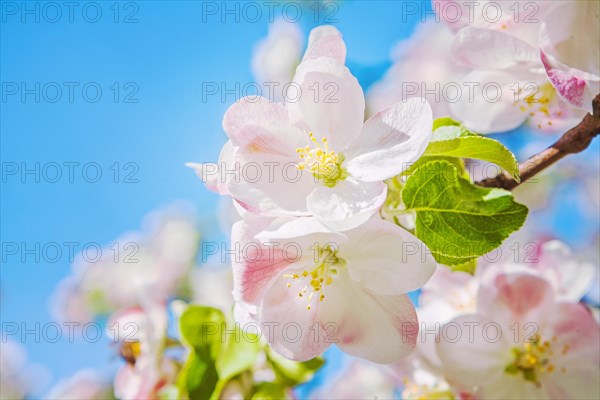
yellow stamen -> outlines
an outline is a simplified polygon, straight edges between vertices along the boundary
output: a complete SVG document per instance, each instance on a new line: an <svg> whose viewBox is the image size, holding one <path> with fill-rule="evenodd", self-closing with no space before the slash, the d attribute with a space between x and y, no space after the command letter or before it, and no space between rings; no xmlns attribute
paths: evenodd
<svg viewBox="0 0 600 400"><path fill-rule="evenodd" d="M303 298L309 288L310 290L307 299L309 304L306 309L310 310L310 304L315 293L320 292L318 297L320 302L324 301L325 297L324 291L325 287L333 283L333 276L337 275L339 267L345 267L345 261L337 256L337 251L329 245L318 249L317 262L313 270L305 270L298 274L284 274L283 277L290 278L294 281L308 278L308 283L302 290L298 292L298 297ZM293 285L293 282L289 282L285 285L289 288Z"/></svg>
<svg viewBox="0 0 600 400"><path fill-rule="evenodd" d="M322 182L326 186L331 187L335 186L338 182L345 179L349 176L342 166L344 159L343 155L330 150L326 138L322 138L320 144L311 131L309 135L310 146L295 149L302 161L295 166L300 170L308 169L317 180Z"/></svg>
<svg viewBox="0 0 600 400"><path fill-rule="evenodd" d="M555 353L551 349L553 341L556 342L556 337L552 337L552 341L542 341L540 335L536 333L529 342L520 347L513 348L512 352L514 356L514 361L505 368L505 372L511 374L521 374L525 380L531 382L539 387L541 385L539 376L543 373L552 373L555 369L555 365L551 363L550 357ZM562 350L563 354L569 351L569 346L567 343Z"/></svg>

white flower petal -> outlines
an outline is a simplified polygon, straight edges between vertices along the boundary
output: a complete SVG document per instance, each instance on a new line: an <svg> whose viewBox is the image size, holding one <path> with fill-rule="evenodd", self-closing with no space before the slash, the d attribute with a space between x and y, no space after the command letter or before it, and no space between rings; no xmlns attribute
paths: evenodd
<svg viewBox="0 0 600 400"><path fill-rule="evenodd" d="M507 341L505 331L500 340L494 341L497 333L494 328L489 328L489 332L483 330L491 321L487 318L479 315L462 315L449 322L448 328L443 329L437 345L438 354L444 367L444 374L450 384L455 385L464 390L471 391L478 387L484 387L491 382L501 380L505 374L504 369L512 360L513 356L510 350L511 346Z"/></svg>
<svg viewBox="0 0 600 400"><path fill-rule="evenodd" d="M473 27L467 27L458 31L453 44L453 53L458 61L467 66L477 69L504 69L512 67L526 67L530 64L534 64L539 62L538 53L535 48L530 45L526 42L516 37L506 33L489 29Z"/></svg>
<svg viewBox="0 0 600 400"><path fill-rule="evenodd" d="M328 233L332 234L335 232L320 222L320 220L314 217L282 217L277 219L269 226L255 237L260 240L281 239L286 239L295 238L307 235L321 233Z"/></svg>
<svg viewBox="0 0 600 400"><path fill-rule="evenodd" d="M326 57L334 59L341 64L345 64L346 52L346 47L341 34L335 27L327 25L316 27L310 32L308 45L302 61L316 59L320 57Z"/></svg>
<svg viewBox="0 0 600 400"><path fill-rule="evenodd" d="M350 178L339 182L332 188L324 186L317 187L307 198L307 206L309 211L328 227L334 230L343 231L356 227L368 220L381 206L385 200L387 193L387 186L381 182L373 182L369 183L356 181Z"/></svg>
<svg viewBox="0 0 600 400"><path fill-rule="evenodd" d="M366 121L359 137L349 144L349 149L346 154L348 171L354 178L364 181L382 181L398 174L408 167L422 155L431 140L433 120L431 107L426 100L419 98L411 98L404 102L395 104Z"/></svg>
<svg viewBox="0 0 600 400"><path fill-rule="evenodd" d="M232 104L226 112L223 121L223 128L234 145L249 153L259 153L292 158L296 157L296 148L306 146L306 139L301 131L289 123L288 112L283 105L270 102L267 98L256 96L249 96L241 99Z"/></svg>
<svg viewBox="0 0 600 400"><path fill-rule="evenodd" d="M303 288L298 286L300 283L287 288L290 279L280 274L267 289L259 314L259 319L268 342L275 351L287 358L299 361L305 361L320 355L331 345L325 338L322 331L317 323L318 312L316 308L308 310L306 297L299 297L298 292ZM296 270L289 270L284 273L296 273Z"/></svg>
<svg viewBox="0 0 600 400"><path fill-rule="evenodd" d="M415 348L418 331L418 325L415 310L409 298L405 295L389 296L377 295L366 290L362 290L352 283L349 276L341 276L336 278L333 284L325 288L325 299L320 304L320 323L330 328L325 332L333 339L338 347L349 354L382 364L392 363L407 355Z"/></svg>
<svg viewBox="0 0 600 400"><path fill-rule="evenodd" d="M321 57L317 59L307 60L299 65L294 78L294 84L290 90L300 93L293 94L289 93L287 105L292 123L308 133L312 131L317 141L326 136L331 150L339 152L360 133L364 119L365 102L363 92L357 80L344 65L333 59L325 57ZM308 145L308 139L304 144Z"/></svg>
<svg viewBox="0 0 600 400"><path fill-rule="evenodd" d="M234 287L233 291L236 301L242 301L250 305L259 306L267 290L272 282L279 278L283 270L290 267L290 259L285 257L280 248L263 246L259 241L254 239L255 234L270 223L270 219L254 219L250 224L244 221L237 221L233 226L231 242L233 247L239 250L232 257Z"/></svg>
<svg viewBox="0 0 600 400"><path fill-rule="evenodd" d="M458 101L449 105L454 117L459 120L469 129L481 134L504 132L517 128L527 119L528 115L526 111L522 111L514 100L516 84L522 89L527 82L519 81L512 75L503 71L481 70L474 70L463 78L461 87L467 88L469 85L473 86L473 94L467 89L463 90L462 94Z"/></svg>
<svg viewBox="0 0 600 400"><path fill-rule="evenodd" d="M348 240L340 246L340 254L351 254L348 258L348 271L353 280L377 294L394 295L406 293L422 287L433 274L437 265L425 245L412 234L390 222L374 218L357 228L346 232Z"/></svg>

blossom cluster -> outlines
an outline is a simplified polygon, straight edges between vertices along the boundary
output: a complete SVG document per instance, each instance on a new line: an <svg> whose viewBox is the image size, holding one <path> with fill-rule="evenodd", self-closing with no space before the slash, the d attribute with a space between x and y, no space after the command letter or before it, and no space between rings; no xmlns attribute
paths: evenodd
<svg viewBox="0 0 600 400"><path fill-rule="evenodd" d="M579 261L567 246L557 240L537 244L535 255L530 262L516 262L507 257L495 263L481 262L475 275L459 272L452 272L442 265L423 289L419 301L418 315L424 327L418 341L417 350L412 357L395 366L395 372L403 382L405 398L433 397L435 393L464 398L504 398L508 399L529 398L596 398L600 392L600 330L597 320L586 305L579 302L597 278L597 268L592 264Z"/></svg>
<svg viewBox="0 0 600 400"><path fill-rule="evenodd" d="M217 164L192 164L209 188L221 194L230 196L243 218L232 227L232 243L246 245L254 242L252 254L233 260L234 294L241 314L261 324L295 322L302 328L300 338L292 343L276 331L265 330L269 342L274 350L291 359L307 360L319 355L333 342L347 353L381 363L391 363L410 353L415 344L415 334L405 335L408 326L417 327L415 310L406 293L420 288L433 273L436 264L423 243L407 230L382 219L378 212L387 197L387 186L384 181L400 174L423 154L431 139L433 120L430 105L422 99L412 99L392 105L364 122L365 102L361 86L345 65L346 47L338 30L329 26L321 26L311 32L307 48L292 80L305 93L315 85L333 85L337 90L335 101L319 101L312 96L304 96L295 102L275 103L263 98L242 98L230 107L224 116L223 127L229 139L222 151ZM233 179L228 172L249 165L270 165L294 165L299 177L293 181L274 174L253 179ZM308 332L315 324L322 331L319 339ZM290 258L285 249L298 248L298 257ZM406 254L404 243L412 243L417 251ZM326 327L333 324L338 328L333 335L326 335Z"/></svg>
<svg viewBox="0 0 600 400"><path fill-rule="evenodd" d="M577 124L586 112L591 112L591 101L600 90L600 63L596 49L599 39L599 4L595 1L564 1L507 2L447 0L434 0L433 4L442 23L430 21L423 23L412 38L399 44L395 51L396 62L382 81L373 87L368 96L371 107L376 110L398 99L420 95L426 97L434 105L434 116L452 115L470 129L483 133L498 133L512 130L526 122L533 128L541 131L560 132ZM486 18L485 10L490 5L500 8L499 18Z"/></svg>
<svg viewBox="0 0 600 400"><path fill-rule="evenodd" d="M593 313L580 300L598 278L597 265L580 261L564 243L554 240L536 243L536 252L530 260L516 260L511 257L503 257L495 262L481 262L475 275L439 266L419 296L417 312L421 327L415 351L408 357L387 367L351 359L345 370L324 387L317 389L310 398L371 398L375 395L382 398L423 399L535 399L596 398L600 394L599 347L600 333L597 310Z"/></svg>

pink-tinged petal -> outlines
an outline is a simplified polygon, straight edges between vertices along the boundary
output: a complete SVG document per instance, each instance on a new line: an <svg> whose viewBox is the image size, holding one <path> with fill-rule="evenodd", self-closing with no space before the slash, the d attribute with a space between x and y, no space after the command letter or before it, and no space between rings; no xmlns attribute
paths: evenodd
<svg viewBox="0 0 600 400"><path fill-rule="evenodd" d="M287 105L291 122L307 133L312 132L317 140L326 137L331 150L339 152L345 148L348 143L358 135L363 125L365 105L363 92L357 80L344 65L334 59L323 57L317 59L307 60L299 65L290 90L296 93L288 93L288 100ZM308 138L303 145L308 145Z"/></svg>
<svg viewBox="0 0 600 400"><path fill-rule="evenodd" d="M346 52L346 47L341 34L336 28L332 26L325 25L315 28L310 32L308 46L302 61L316 59L320 57L326 57L334 59L341 64L345 64Z"/></svg>
<svg viewBox="0 0 600 400"><path fill-rule="evenodd" d="M600 58L597 48L600 41L600 3L596 1L580 1L561 4L549 12L541 25L539 37L542 61L549 78L563 99L571 104L592 112L591 100L600 90Z"/></svg>
<svg viewBox="0 0 600 400"><path fill-rule="evenodd" d="M335 187L318 186L307 198L307 206L309 211L315 216L325 225L333 230L344 231L358 226L368 220L381 206L385 200L387 193L387 186L381 182L359 182L349 178L345 180L337 183Z"/></svg>
<svg viewBox="0 0 600 400"><path fill-rule="evenodd" d="M422 155L431 140L433 120L431 107L426 100L419 98L411 98L404 102L395 104L366 121L359 137L349 144L346 154L348 172L355 178L366 182L381 181L397 175L407 168Z"/></svg>
<svg viewBox="0 0 600 400"><path fill-rule="evenodd" d="M250 222L242 221L236 222L232 228L231 246L237 250L232 257L234 287L233 291L235 300L244 302L250 305L259 305L272 282L278 278L284 269L288 268L294 260L282 251L282 247L276 246L267 247L253 237L270 223L270 219L254 219Z"/></svg>
<svg viewBox="0 0 600 400"><path fill-rule="evenodd" d="M557 2L559 5L549 12L545 17L540 26L539 40L541 49L561 63L593 75L598 75L600 64L598 57L597 45L600 40L600 2L584 0L575 2Z"/></svg>
<svg viewBox="0 0 600 400"><path fill-rule="evenodd" d="M241 99L232 104L226 112L223 121L223 128L234 145L249 153L258 153L291 158L296 158L295 149L306 146L306 139L300 131L289 123L288 112L283 105L270 102L267 98L256 96L250 96Z"/></svg>
<svg viewBox="0 0 600 400"><path fill-rule="evenodd" d="M489 324L497 321L494 315L492 320L480 315L463 315L452 320L441 329L437 345L438 354L444 367L444 374L450 384L469 392L475 392L479 389L496 381L502 380L505 375L504 369L512 360L511 346L507 339L506 333L502 331L502 337L496 341L497 330Z"/></svg>
<svg viewBox="0 0 600 400"><path fill-rule="evenodd" d="M542 62L546 71L548 78L562 99L568 103L576 107L582 108L589 112L593 112L592 107L592 101L595 95L600 90L600 79L587 77L588 79L582 77L586 75L580 71L577 71L559 64L542 51L541 56Z"/></svg>
<svg viewBox="0 0 600 400"><path fill-rule="evenodd" d="M262 327L262 332L273 349L280 354L287 358L299 361L305 361L320 355L330 346L331 342L327 340L326 334L318 323L318 307L312 307L310 311L306 308L308 304L307 295L300 297L299 292L301 291L303 282L295 282L290 288L287 284L293 281L279 274L267 291L259 312L259 321ZM302 273L297 270L286 270L285 274Z"/></svg>
<svg viewBox="0 0 600 400"><path fill-rule="evenodd" d="M436 270L436 263L425 245L417 238L405 230L392 223L382 220L373 218L357 228L347 231L348 240L340 245L340 254L348 254L348 271L352 279L362 286L377 294L390 295L399 295L415 290L423 286Z"/></svg>
<svg viewBox="0 0 600 400"><path fill-rule="evenodd" d="M477 69L504 69L513 67L522 68L526 68L538 62L538 54L535 48L530 45L526 42L516 37L506 33L489 29L473 27L467 27L459 31L455 38L452 51L455 56L456 60L465 65Z"/></svg>
<svg viewBox="0 0 600 400"><path fill-rule="evenodd" d="M547 307L551 307L555 300L554 290L548 281L538 276L526 273L514 272L516 273L502 273L495 276L488 282L481 285L478 298L478 310L488 315L493 315L501 319L521 321L535 321L542 320L543 314Z"/></svg>
<svg viewBox="0 0 600 400"><path fill-rule="evenodd" d="M450 103L450 108L454 117L463 123L470 130L483 134L505 132L516 128L523 124L528 116L527 110L521 110L519 103L515 103L515 84L522 88L527 82L515 81L514 75L501 71L491 71L475 70L464 76L459 86L466 88L473 87L473 89L464 89L460 97L456 102Z"/></svg>
<svg viewBox="0 0 600 400"><path fill-rule="evenodd" d="M326 336L346 353L378 363L385 364L395 362L411 353L415 347L418 334L418 324L415 310L408 296L404 295L389 296L379 295L360 288L351 281L350 277L343 275L335 278L333 283L325 288L325 300L319 304L320 320L321 325L325 327Z"/></svg>

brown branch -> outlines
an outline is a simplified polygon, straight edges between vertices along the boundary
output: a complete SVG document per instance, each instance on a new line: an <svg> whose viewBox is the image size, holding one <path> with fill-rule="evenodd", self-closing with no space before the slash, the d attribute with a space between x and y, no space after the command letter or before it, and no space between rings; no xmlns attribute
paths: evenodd
<svg viewBox="0 0 600 400"><path fill-rule="evenodd" d="M559 140L549 147L541 152L531 157L527 160L519 165L520 182L515 181L509 173L505 172L495 177L486 179L476 182L477 185L485 187L493 187L511 190L518 186L569 154L573 154L581 152L589 146L594 137L600 134L600 94L597 94L592 103L593 107L593 115L587 114L580 123L566 132Z"/></svg>

